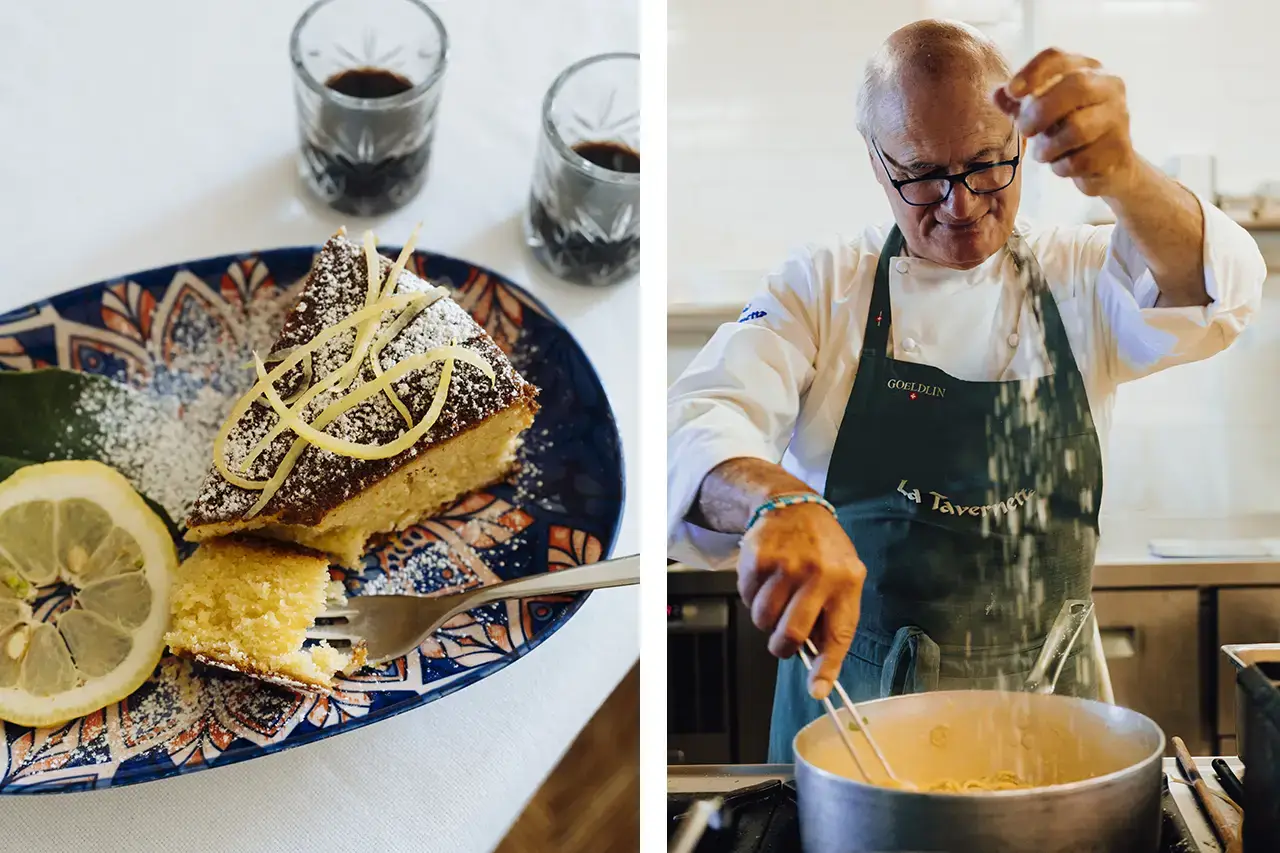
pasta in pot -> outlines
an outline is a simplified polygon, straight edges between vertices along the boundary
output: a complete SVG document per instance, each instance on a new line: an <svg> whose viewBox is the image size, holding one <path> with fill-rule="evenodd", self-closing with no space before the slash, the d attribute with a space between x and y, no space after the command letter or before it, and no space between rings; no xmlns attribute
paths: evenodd
<svg viewBox="0 0 1280 853"><path fill-rule="evenodd" d="M940 780L925 788L926 792L945 793L973 793L1025 789L1035 787L1010 771L1000 771L993 775L961 781L950 779Z"/></svg>
<svg viewBox="0 0 1280 853"><path fill-rule="evenodd" d="M1026 789L1034 786L1011 771L1003 770L991 775L968 780L943 779L925 788L926 792L945 793L977 793L1009 790ZM942 748L947 745L950 729L943 723L932 728L929 734L929 741L933 747Z"/></svg>

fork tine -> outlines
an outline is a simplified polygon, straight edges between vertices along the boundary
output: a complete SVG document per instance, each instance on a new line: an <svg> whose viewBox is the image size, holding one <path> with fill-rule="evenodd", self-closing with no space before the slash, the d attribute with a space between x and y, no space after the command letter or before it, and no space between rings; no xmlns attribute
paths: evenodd
<svg viewBox="0 0 1280 853"><path fill-rule="evenodd" d="M317 625L307 629L305 635L308 639L319 640L346 640L355 643L360 639L351 629L350 625Z"/></svg>
<svg viewBox="0 0 1280 853"><path fill-rule="evenodd" d="M349 618L357 615L358 611L350 607L337 607L328 609L321 613L317 618L333 619L340 618Z"/></svg>

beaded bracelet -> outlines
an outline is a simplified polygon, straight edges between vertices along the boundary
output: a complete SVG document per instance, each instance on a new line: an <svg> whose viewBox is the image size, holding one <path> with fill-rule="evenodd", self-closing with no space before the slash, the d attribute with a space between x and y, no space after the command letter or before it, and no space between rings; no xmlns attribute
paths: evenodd
<svg viewBox="0 0 1280 853"><path fill-rule="evenodd" d="M802 504L817 504L831 512L833 516L837 515L835 507L820 495L810 492L777 495L760 504L753 512L744 532L748 531L768 512L785 507Z"/></svg>

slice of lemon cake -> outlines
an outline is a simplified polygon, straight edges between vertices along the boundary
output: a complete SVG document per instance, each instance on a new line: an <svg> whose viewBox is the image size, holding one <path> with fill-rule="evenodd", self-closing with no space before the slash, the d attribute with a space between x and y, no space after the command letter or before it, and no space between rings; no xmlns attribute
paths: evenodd
<svg viewBox="0 0 1280 853"><path fill-rule="evenodd" d="M259 383L238 402L215 442L213 468L189 516L187 538L199 542L241 531L291 541L331 554L341 565L356 566L371 537L405 527L439 512L462 496L505 478L513 470L522 435L537 413L537 389L519 374L495 342L448 293L404 269L413 239L394 264L377 253L369 233L360 246L340 232L324 245L268 359L256 362Z"/></svg>
<svg viewBox="0 0 1280 853"><path fill-rule="evenodd" d="M341 602L340 585L330 581L326 555L293 544L246 537L227 537L203 544L180 567L173 593L172 620L165 639L173 653L295 688L330 691L336 672L352 673L365 664L364 647L341 650L324 643L304 648L305 633L330 602Z"/></svg>

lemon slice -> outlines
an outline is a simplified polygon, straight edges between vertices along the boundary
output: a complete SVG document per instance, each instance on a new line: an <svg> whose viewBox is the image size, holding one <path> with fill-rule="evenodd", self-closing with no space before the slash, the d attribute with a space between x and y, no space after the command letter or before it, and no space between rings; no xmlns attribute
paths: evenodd
<svg viewBox="0 0 1280 853"><path fill-rule="evenodd" d="M163 653L170 606L170 584L178 559L167 527L118 472L96 461L49 462L21 469L0 484L0 719L28 726L50 726L83 716L128 696L149 677ZM70 586L70 607L52 616L34 613L31 605L58 584Z"/></svg>

